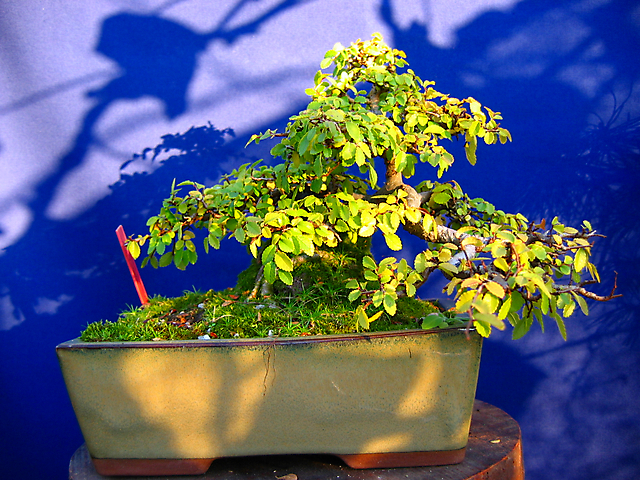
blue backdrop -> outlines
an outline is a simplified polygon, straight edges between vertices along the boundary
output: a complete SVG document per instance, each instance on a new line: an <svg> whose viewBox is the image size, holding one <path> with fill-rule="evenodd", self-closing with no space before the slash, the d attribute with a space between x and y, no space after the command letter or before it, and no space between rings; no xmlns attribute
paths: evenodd
<svg viewBox="0 0 640 480"><path fill-rule="evenodd" d="M520 211L534 221L557 216L574 225L587 218L607 238L597 241L596 258L603 281L600 293L609 294L617 271L620 300L591 306L591 316L576 315L569 323L569 340L564 343L549 322L547 334L537 330L516 343L500 332L485 343L477 397L503 408L521 423L528 479L634 479L640 477L640 409L638 305L640 145L640 8L636 2L620 0L376 0L230 0L207 2L200 0L62 2L9 0L0 3L0 366L0 468L3 478L65 479L69 458L83 441L59 372L54 345L77 336L86 322L114 317L123 306L138 301L113 231L121 223L129 233L143 233L146 217L156 211L174 178L212 182L242 163L267 156L265 146L242 148L252 133L286 125L286 119L305 105L305 94L324 52L338 41L346 44L380 30L389 44L406 51L412 68L423 78L435 80L440 91L474 98L502 113L515 141L509 145L480 148L477 167L458 161L446 178L455 178L470 195L484 197L505 211ZM202 289L230 287L250 259L241 247L229 242L224 253L212 253L187 271L143 269L142 273L148 292L174 295L194 286ZM420 295L439 296L439 282Z"/></svg>

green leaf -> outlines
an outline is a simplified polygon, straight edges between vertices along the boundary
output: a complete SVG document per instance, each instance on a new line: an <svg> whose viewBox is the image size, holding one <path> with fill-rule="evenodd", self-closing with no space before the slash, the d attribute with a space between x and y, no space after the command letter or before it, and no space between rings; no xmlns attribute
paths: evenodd
<svg viewBox="0 0 640 480"><path fill-rule="evenodd" d="M532 319L522 319L517 322L512 333L512 340L516 340L523 337L530 329L532 323Z"/></svg>
<svg viewBox="0 0 640 480"><path fill-rule="evenodd" d="M207 238L208 243L215 249L219 249L220 247L220 238L217 238L219 237L213 235L209 235Z"/></svg>
<svg viewBox="0 0 640 480"><path fill-rule="evenodd" d="M188 262L185 258L184 251L185 250L177 250L174 254L173 261L176 267L181 270L184 270Z"/></svg>
<svg viewBox="0 0 640 480"><path fill-rule="evenodd" d="M356 299L360 298L360 297L362 293L360 290L353 290L349 293L348 298L348 300L351 302L355 301Z"/></svg>
<svg viewBox="0 0 640 480"><path fill-rule="evenodd" d="M311 223L307 221L301 221L296 225L299 230L303 233L308 235L312 235L315 233L315 229L312 223Z"/></svg>
<svg viewBox="0 0 640 480"><path fill-rule="evenodd" d="M372 188L377 188L377 184L378 176L376 171L373 165L369 164L371 165L369 169L369 182Z"/></svg>
<svg viewBox="0 0 640 480"><path fill-rule="evenodd" d="M451 198L450 194L446 192L438 192L432 196L431 200L435 203L440 205L444 205L448 203Z"/></svg>
<svg viewBox="0 0 640 480"><path fill-rule="evenodd" d="M384 292L380 290L378 290L373 294L372 299L373 304L375 307L379 307L383 303L384 297Z"/></svg>
<svg viewBox="0 0 640 480"><path fill-rule="evenodd" d="M530 277L531 281L537 286L540 291L540 292L549 297L551 297L551 294L543 280L541 276L536 274L531 274Z"/></svg>
<svg viewBox="0 0 640 480"><path fill-rule="evenodd" d="M276 249L275 245L271 244L272 245L267 246L262 253L261 259L263 264L266 264L273 261L275 254Z"/></svg>
<svg viewBox="0 0 640 480"><path fill-rule="evenodd" d="M378 263L378 270L377 268L378 273L380 273L385 269L386 269L391 265L397 262L397 258L391 256L385 258Z"/></svg>
<svg viewBox="0 0 640 480"><path fill-rule="evenodd" d="M289 286L293 284L293 277L291 273L287 271L282 270L278 270L278 276L280 280L284 283Z"/></svg>
<svg viewBox="0 0 640 480"><path fill-rule="evenodd" d="M442 263L438 265L438 268L446 273L448 273L454 275L458 273L458 268L454 265L450 263Z"/></svg>
<svg viewBox="0 0 640 480"><path fill-rule="evenodd" d="M286 237L282 236L278 242L278 246L281 251L285 252L290 253L294 252L295 246L291 238Z"/></svg>
<svg viewBox="0 0 640 480"><path fill-rule="evenodd" d="M357 280L355 279L349 279L347 283L345 285L346 288L355 289L359 288L359 284Z"/></svg>
<svg viewBox="0 0 640 480"><path fill-rule="evenodd" d="M544 295L542 295L540 301L540 308L541 312L543 315L547 315L549 311L550 305L551 302L556 300L551 298Z"/></svg>
<svg viewBox="0 0 640 480"><path fill-rule="evenodd" d="M158 264L160 267L164 267L170 265L172 261L174 256L172 251L169 251L160 257Z"/></svg>
<svg viewBox="0 0 640 480"><path fill-rule="evenodd" d="M245 226L246 231L247 229L247 234L251 237L256 237L262 233L262 229L260 227L257 222L247 222Z"/></svg>
<svg viewBox="0 0 640 480"><path fill-rule="evenodd" d="M566 327L564 322L560 316L555 316L556 323L561 334L563 339L566 341L567 339L567 334Z"/></svg>
<svg viewBox="0 0 640 480"><path fill-rule="evenodd" d="M490 145L496 142L496 137L494 133L492 132L486 132L483 138L486 144Z"/></svg>
<svg viewBox="0 0 640 480"><path fill-rule="evenodd" d="M497 232L497 237L512 243L515 241L515 237L511 232L505 231L501 231Z"/></svg>
<svg viewBox="0 0 640 480"><path fill-rule="evenodd" d="M323 167L322 163L321 156L317 155L315 159L313 166L313 170L316 176L317 177L321 177L323 172Z"/></svg>
<svg viewBox="0 0 640 480"><path fill-rule="evenodd" d="M264 264L263 270L264 276L268 283L272 284L275 282L276 278L276 266L274 262L270 261L270 262Z"/></svg>
<svg viewBox="0 0 640 480"><path fill-rule="evenodd" d="M545 260L547 255L547 253L545 249L542 245L536 244L532 244L534 245L530 245L530 248L532 252L533 252L537 259L541 260Z"/></svg>
<svg viewBox="0 0 640 480"><path fill-rule="evenodd" d="M361 133L359 127L355 122L351 121L347 121L345 125L346 125L346 127L347 131L352 139L356 142L360 142L362 139Z"/></svg>
<svg viewBox="0 0 640 480"><path fill-rule="evenodd" d="M234 235L238 242L243 243L244 243L245 239L246 239L245 232L242 228L239 227L235 229L234 234Z"/></svg>
<svg viewBox="0 0 640 480"><path fill-rule="evenodd" d="M323 182L321 178L315 178L311 183L311 190L315 193L320 193L321 190L323 185Z"/></svg>
<svg viewBox="0 0 640 480"><path fill-rule="evenodd" d="M443 319L441 314L436 313L432 313L424 317L421 327L426 330L433 329L439 327L443 323Z"/></svg>
<svg viewBox="0 0 640 480"><path fill-rule="evenodd" d="M499 330L503 330L506 328L504 322L496 316L492 314L481 313L479 312L473 312L473 316L475 320L479 320L487 323L499 329Z"/></svg>
<svg viewBox="0 0 640 480"><path fill-rule="evenodd" d="M307 151L311 142L316 134L316 130L312 127L307 133L300 141L297 151L300 156L303 156Z"/></svg>
<svg viewBox="0 0 640 480"><path fill-rule="evenodd" d="M294 244L296 241L299 245L299 250L309 256L313 256L315 252L315 247L312 238L309 236L295 236L294 239Z"/></svg>
<svg viewBox="0 0 640 480"><path fill-rule="evenodd" d="M343 110L337 109L330 109L325 112L326 117L332 120L339 122L343 122L345 119L345 113Z"/></svg>
<svg viewBox="0 0 640 480"><path fill-rule="evenodd" d="M421 273L425 271L427 267L427 262L425 254L421 252L415 257L414 262L414 267L417 272Z"/></svg>
<svg viewBox="0 0 640 480"><path fill-rule="evenodd" d="M588 317L589 311L587 303L583 297L579 295L574 292L571 292L574 298L575 298L581 309L583 314Z"/></svg>
<svg viewBox="0 0 640 480"><path fill-rule="evenodd" d="M375 270L377 269L377 265L373 258L369 256L364 256L362 260L363 266L367 269L371 270Z"/></svg>
<svg viewBox="0 0 640 480"><path fill-rule="evenodd" d="M477 161L476 153L477 147L477 137L473 135L466 131L465 136L466 142L464 147L467 159L471 165L475 165Z"/></svg>
<svg viewBox="0 0 640 480"><path fill-rule="evenodd" d="M325 69L329 67L333 61L333 57L326 57L321 61L320 66L321 69Z"/></svg>
<svg viewBox="0 0 640 480"><path fill-rule="evenodd" d="M364 272L364 276L366 280L371 281L378 281L378 277L376 273L374 271L370 270L365 270Z"/></svg>

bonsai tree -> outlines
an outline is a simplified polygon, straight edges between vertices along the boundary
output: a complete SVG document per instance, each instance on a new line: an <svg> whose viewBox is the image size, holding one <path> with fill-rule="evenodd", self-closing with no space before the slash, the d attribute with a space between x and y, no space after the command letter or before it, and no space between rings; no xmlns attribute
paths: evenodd
<svg viewBox="0 0 640 480"><path fill-rule="evenodd" d="M145 264L183 268L198 261L194 230L205 230L204 251L220 248L222 239L231 237L247 247L254 259L249 298L270 296L279 287L295 294L301 266L311 259L328 262L332 251L349 247L357 252L358 268L342 279L357 327L366 329L384 313L393 317L401 297L412 297L437 269L449 280L444 290L455 299L454 315L474 326L481 335L488 336L492 328L505 329L505 320L512 325L514 339L523 336L536 320L542 327L545 315L552 318L566 339L565 321L578 307L587 315L587 299L606 301L617 295L599 296L587 288L600 280L596 268L590 261L592 242L597 235L587 220L578 228L566 226L556 218L535 224L520 214L507 214L483 199L468 197L456 182L440 182L433 178L415 178L418 161L434 167L434 177L440 178L455 162L447 147L455 139L463 142L467 161L475 166L478 143L503 144L512 139L509 131L501 126L502 116L471 97L460 99L435 91L433 82L421 80L407 65L404 52L388 47L378 33L371 40L355 42L348 47L337 44L326 53L312 87L305 91L311 98L307 108L291 118L284 132L270 131L252 136L249 143L278 138L270 153L283 161L272 167L258 162L241 166L212 187L189 181L174 185L158 214L148 219L149 234L129 239L128 250L135 258L146 248ZM372 237L398 253L403 247L400 231L424 241L424 248L412 259L390 257L377 261L370 253ZM442 326L446 314L427 315L423 328Z"/></svg>

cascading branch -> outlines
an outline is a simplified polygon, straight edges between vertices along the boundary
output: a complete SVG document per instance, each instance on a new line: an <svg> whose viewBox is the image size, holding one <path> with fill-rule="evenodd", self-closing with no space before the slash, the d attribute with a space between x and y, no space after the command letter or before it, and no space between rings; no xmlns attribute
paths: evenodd
<svg viewBox="0 0 640 480"><path fill-rule="evenodd" d="M563 337L567 338L564 320L578 308L588 314L586 299L605 301L618 295L599 296L585 288L600 279L590 259L593 238L598 236L586 220L578 229L561 224L556 217L549 225L532 223L520 214L506 214L484 200L468 198L457 183L424 180L413 186L405 181L414 177L417 161L433 165L439 179L455 160L443 145L456 138L463 139L467 160L475 166L478 139L489 145L511 141L510 133L500 126L501 115L470 97L461 100L434 90L432 82L422 80L406 66L405 54L386 45L378 33L369 41L358 41L347 47L337 44L326 53L312 87L305 91L312 98L306 109L291 118L284 133L272 131L252 136L250 142L274 138L280 139L270 152L284 161L276 166L243 165L211 188L191 181L177 185L191 189L184 197L174 185L159 214L148 219L150 234L130 239L128 248L135 258L147 244L145 263L160 267L174 263L180 270L197 261L194 228L207 230L203 249L218 248L225 237L232 237L247 247L260 266L253 295L269 294L269 286L279 281L291 286L294 281L294 268L301 258L311 257L342 242L356 242L379 231L390 250L402 251L401 229L425 241L425 249L410 262L390 257L377 262L370 254L363 258L363 277L344 280L359 324L365 329L384 311L393 316L398 296L412 296L436 269L450 279L445 292L456 297L455 310L466 315L481 335L488 336L492 328L505 329L505 319L513 326L514 339L526 334L535 319L543 326L543 316L554 318ZM384 178L379 180L375 163L384 164ZM331 73L321 71L333 66Z"/></svg>

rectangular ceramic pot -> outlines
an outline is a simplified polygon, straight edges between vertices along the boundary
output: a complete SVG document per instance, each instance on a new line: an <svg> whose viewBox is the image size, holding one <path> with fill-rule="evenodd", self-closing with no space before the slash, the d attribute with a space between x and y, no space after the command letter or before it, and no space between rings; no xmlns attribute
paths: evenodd
<svg viewBox="0 0 640 480"><path fill-rule="evenodd" d="M457 329L446 329L293 338L102 343L87 343L75 340L58 345L57 352L69 395L94 464L101 475L133 475L205 473L212 459L222 457L274 454L335 454L355 468L445 464L462 462L467 441L478 374L482 340L478 333Z"/></svg>

